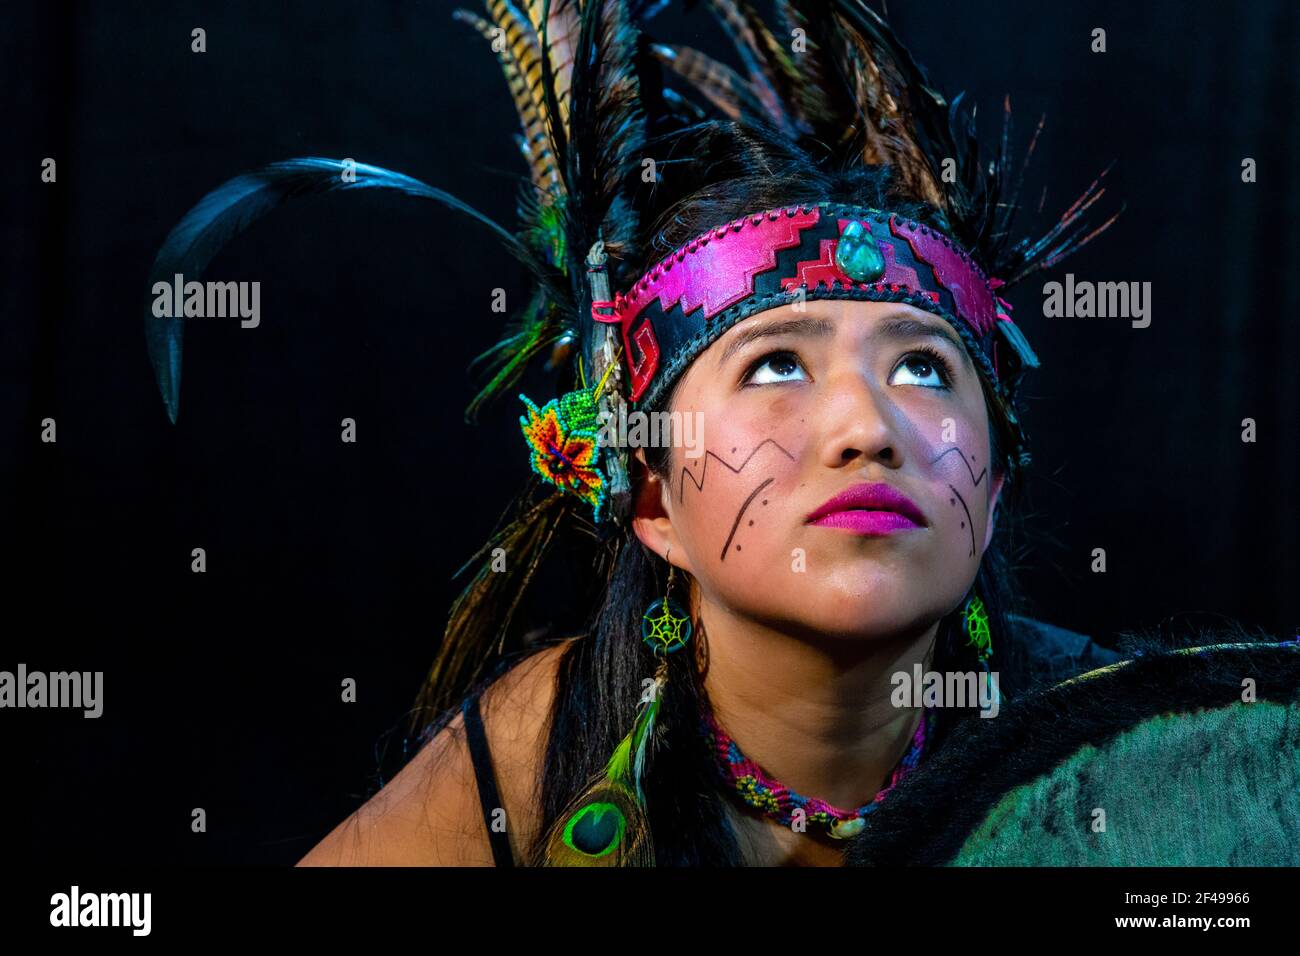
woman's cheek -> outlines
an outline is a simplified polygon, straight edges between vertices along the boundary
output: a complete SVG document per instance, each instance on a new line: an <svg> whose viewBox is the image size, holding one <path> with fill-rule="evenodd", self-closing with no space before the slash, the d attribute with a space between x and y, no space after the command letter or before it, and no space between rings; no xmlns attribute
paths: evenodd
<svg viewBox="0 0 1300 956"><path fill-rule="evenodd" d="M947 567L967 569L972 576L983 554L985 535L989 523L992 474L989 466L987 441L969 439L935 443L924 453L928 456L927 478L933 490L932 499L937 505L931 519L940 534L943 562ZM965 435L976 434L974 429L966 429Z"/></svg>
<svg viewBox="0 0 1300 956"><path fill-rule="evenodd" d="M796 506L804 441L787 427L784 434L733 427L707 428L703 454L695 459L686 459L675 480L674 523L690 554L697 577L720 584L738 580L751 583L763 576L779 559L784 567L796 516L790 513Z"/></svg>

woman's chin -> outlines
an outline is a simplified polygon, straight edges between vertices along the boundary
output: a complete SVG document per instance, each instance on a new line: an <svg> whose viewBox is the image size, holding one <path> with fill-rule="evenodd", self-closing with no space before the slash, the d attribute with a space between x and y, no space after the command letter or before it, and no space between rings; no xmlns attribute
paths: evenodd
<svg viewBox="0 0 1300 956"><path fill-rule="evenodd" d="M902 596L879 596L864 600L860 595L848 600L843 596L826 595L820 599L810 596L802 599L798 607L798 616L788 620L779 628L804 638L835 645L856 644L865 645L881 641L910 640L921 636L930 630L943 615L943 608L921 605L919 597L909 600Z"/></svg>

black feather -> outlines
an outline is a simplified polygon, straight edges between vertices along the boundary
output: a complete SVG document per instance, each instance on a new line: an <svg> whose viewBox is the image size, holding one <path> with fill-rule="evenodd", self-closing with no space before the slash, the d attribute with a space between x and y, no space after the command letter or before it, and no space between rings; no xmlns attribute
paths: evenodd
<svg viewBox="0 0 1300 956"><path fill-rule="evenodd" d="M542 263L516 237L487 216L451 194L406 175L380 167L325 158L305 157L274 163L256 171L235 177L203 197L170 232L156 257L150 273L150 289L157 281L170 281L178 272L188 281L197 280L224 245L258 219L291 200L332 192L362 189L390 189L415 198L436 200L486 225L543 287L555 289L554 270ZM179 406L184 320L180 318L157 317L147 307L145 328L148 350L170 421L176 422ZM345 170L356 175L344 179Z"/></svg>

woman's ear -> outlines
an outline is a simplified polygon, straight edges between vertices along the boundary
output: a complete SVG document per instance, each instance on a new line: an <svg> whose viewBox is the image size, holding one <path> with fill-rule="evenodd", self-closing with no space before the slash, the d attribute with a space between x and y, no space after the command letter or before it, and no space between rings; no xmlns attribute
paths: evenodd
<svg viewBox="0 0 1300 956"><path fill-rule="evenodd" d="M985 540L983 547L986 551L992 539L995 528L995 522L997 514L997 508L1004 483L1005 476L1001 474L996 474L991 485L992 492L990 500L989 514L986 526Z"/></svg>
<svg viewBox="0 0 1300 956"><path fill-rule="evenodd" d="M670 482L648 468L643 448L635 448L632 455L639 467L635 468L632 527L641 543L662 558L670 558L673 565L688 573L693 573L689 558L678 537L668 505L671 495Z"/></svg>

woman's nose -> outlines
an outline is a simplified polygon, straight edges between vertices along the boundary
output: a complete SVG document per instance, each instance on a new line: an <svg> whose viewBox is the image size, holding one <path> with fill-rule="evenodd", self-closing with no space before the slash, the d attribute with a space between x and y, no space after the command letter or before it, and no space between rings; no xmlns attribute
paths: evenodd
<svg viewBox="0 0 1300 956"><path fill-rule="evenodd" d="M820 462L828 467L840 467L877 461L894 468L900 463L896 432L887 399L861 369L846 367L823 379L824 396L817 418L819 424L818 451Z"/></svg>

